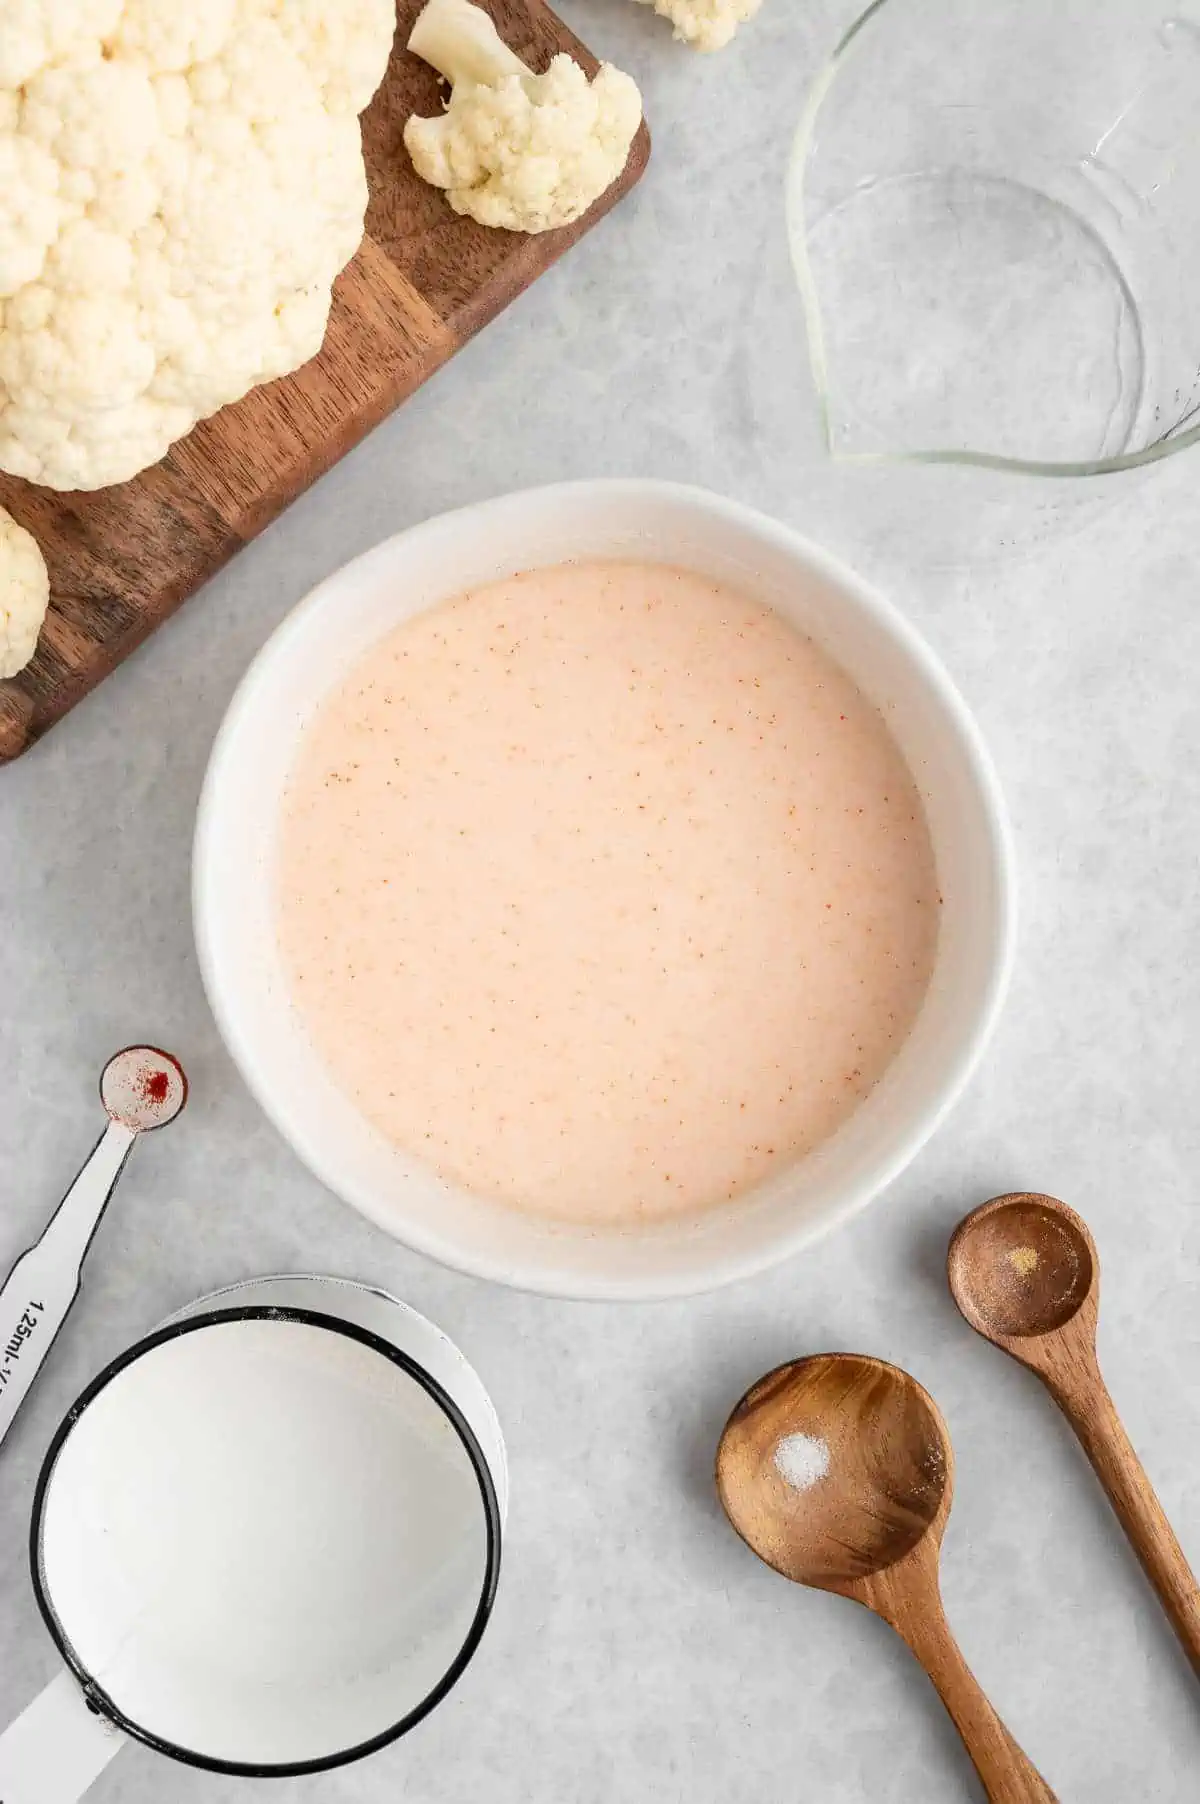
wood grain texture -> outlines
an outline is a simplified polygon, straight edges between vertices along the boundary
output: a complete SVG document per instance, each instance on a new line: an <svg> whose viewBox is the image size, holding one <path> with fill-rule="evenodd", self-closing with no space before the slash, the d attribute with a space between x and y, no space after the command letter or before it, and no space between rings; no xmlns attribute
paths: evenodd
<svg viewBox="0 0 1200 1804"><path fill-rule="evenodd" d="M735 1530L765 1562L792 1580L857 1601L893 1626L925 1669L958 1730L992 1804L1056 1804L1054 1795L1003 1724L963 1658L944 1615L939 1582L940 1549L953 1495L953 1452L944 1420L929 1394L909 1375L876 1359L834 1353L792 1362L764 1377L737 1405L722 1435L715 1476L722 1504ZM798 1434L828 1449L828 1472L801 1488L788 1482L775 1458L781 1443Z"/></svg>
<svg viewBox="0 0 1200 1804"><path fill-rule="evenodd" d="M1096 1349L1100 1285L1100 1257L1083 1218L1058 1199L1037 1193L1016 1193L992 1199L961 1222L951 1241L948 1262L949 1284L960 1311L976 1331L1037 1375L1070 1422L1195 1670L1200 1677L1200 1587L1119 1417L1100 1371Z"/></svg>
<svg viewBox="0 0 1200 1804"><path fill-rule="evenodd" d="M209 577L548 268L637 182L649 158L649 134L642 128L624 175L581 222L563 231L528 237L490 231L455 215L441 194L417 179L402 143L403 124L412 111L436 112L441 104L435 73L403 49L422 0L398 0L396 42L386 77L362 121L370 194L363 245L337 282L324 348L305 368L252 393L195 428L160 464L118 488L60 494L0 474L0 504L39 539L51 574L51 607L35 659L16 679L0 683L0 761L15 758L95 686ZM536 68L564 49L591 70L596 61L541 0L491 0L490 9L504 38Z"/></svg>

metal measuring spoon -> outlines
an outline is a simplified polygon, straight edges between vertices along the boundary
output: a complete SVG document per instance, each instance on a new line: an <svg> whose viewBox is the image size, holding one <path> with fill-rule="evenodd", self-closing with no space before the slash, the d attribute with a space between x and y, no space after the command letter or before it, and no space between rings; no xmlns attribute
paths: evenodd
<svg viewBox="0 0 1200 1804"><path fill-rule="evenodd" d="M945 1618L939 1587L940 1550L953 1492L953 1454L946 1426L933 1400L914 1378L895 1367L865 1356L834 1354L806 1358L781 1367L753 1386L734 1411L721 1437L716 1466L718 1494L733 1528L763 1561L792 1581L853 1599L894 1627L932 1679L993 1804L1055 1804L1054 1795L1009 1733L965 1662Z"/></svg>
<svg viewBox="0 0 1200 1804"><path fill-rule="evenodd" d="M178 1060L156 1048L135 1045L113 1055L100 1077L100 1096L110 1120L99 1141L37 1242L18 1258L0 1292L0 1441L2 1441L79 1293L83 1261L133 1146L140 1134L173 1121L187 1102L188 1084Z"/></svg>
<svg viewBox="0 0 1200 1804"><path fill-rule="evenodd" d="M1096 1349L1101 1265L1094 1240L1083 1218L1059 1199L1040 1193L1012 1193L993 1198L961 1221L949 1245L948 1278L956 1306L976 1332L1036 1374L1071 1424L1194 1668L1200 1676L1200 1587L1119 1417L1100 1371Z"/></svg>

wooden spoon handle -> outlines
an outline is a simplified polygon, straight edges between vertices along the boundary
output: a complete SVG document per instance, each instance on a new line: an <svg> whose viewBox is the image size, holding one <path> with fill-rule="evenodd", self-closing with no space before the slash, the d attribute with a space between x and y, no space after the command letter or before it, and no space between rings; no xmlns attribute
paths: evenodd
<svg viewBox="0 0 1200 1804"><path fill-rule="evenodd" d="M1200 1587L1121 1421L1096 1363L1089 1361L1066 1370L1042 1371L1041 1376L1068 1418L1180 1640L1194 1668L1200 1675Z"/></svg>
<svg viewBox="0 0 1200 1804"><path fill-rule="evenodd" d="M921 1609L888 1616L930 1677L962 1739L991 1804L1057 1804L1056 1797L1004 1725L967 1664L945 1618L937 1593L923 1600Z"/></svg>

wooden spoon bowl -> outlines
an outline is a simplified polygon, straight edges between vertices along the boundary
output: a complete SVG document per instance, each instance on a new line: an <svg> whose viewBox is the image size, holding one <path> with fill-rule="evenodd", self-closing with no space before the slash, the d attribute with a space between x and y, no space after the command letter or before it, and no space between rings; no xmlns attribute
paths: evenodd
<svg viewBox="0 0 1200 1804"><path fill-rule="evenodd" d="M1092 1238L1083 1221L1064 1205L1032 1193L994 1199L966 1219L954 1237L949 1254L949 1284L961 1311L981 1335L1023 1339L1060 1330L1086 1307L1098 1281L1098 1260Z"/></svg>
<svg viewBox="0 0 1200 1804"><path fill-rule="evenodd" d="M940 1540L953 1492L953 1461L947 1429L934 1402L917 1382L890 1365L860 1355L818 1356L783 1366L757 1383L733 1412L720 1443L716 1481L723 1506L735 1530L768 1565L796 1582L845 1594L862 1580L896 1565L933 1531ZM828 1449L829 1473L803 1492L787 1480L776 1461L776 1449L795 1435Z"/></svg>
<svg viewBox="0 0 1200 1804"><path fill-rule="evenodd" d="M994 1804L1054 1804L1054 1796L1004 1726L964 1661L946 1622L938 1583L940 1547L953 1496L953 1454L946 1425L933 1399L911 1375L867 1356L834 1353L784 1364L751 1388L732 1413L717 1449L716 1482L723 1507L738 1535L770 1566L791 1580L853 1599L876 1613L900 1634L931 1677Z"/></svg>

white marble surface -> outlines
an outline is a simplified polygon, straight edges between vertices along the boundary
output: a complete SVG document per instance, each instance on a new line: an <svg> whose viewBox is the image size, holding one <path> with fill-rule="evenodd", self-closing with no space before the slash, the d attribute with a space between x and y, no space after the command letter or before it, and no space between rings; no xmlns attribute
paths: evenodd
<svg viewBox="0 0 1200 1804"><path fill-rule="evenodd" d="M1107 1271L1102 1353L1112 1387L1187 1549L1200 1561L1200 1141L1194 1096L1200 991L1195 922L1200 750L1196 453L1115 501L1082 533L970 574L929 570L879 528L868 487L816 464L805 397L768 423L773 371L791 353L764 323L787 313L778 258L780 169L805 82L853 8L841 0L768 0L761 22L722 58L701 62L672 47L647 11L618 0L573 0L571 19L643 79L657 140L652 174L627 206L268 532L28 758L0 775L0 1171L0 1266L35 1234L97 1129L93 1075L114 1046L146 1036L178 1049L193 1076L194 1103L179 1127L141 1150L97 1243L78 1309L0 1458L0 1707L15 1712L55 1670L26 1577L25 1528L35 1474L54 1424L97 1365L196 1292L246 1274L313 1266L381 1281L441 1321L482 1369L512 1446L514 1504L500 1604L480 1656L450 1702L404 1743L356 1770L270 1788L279 1802L609 1804L614 1800L952 1804L974 1783L931 1691L896 1640L850 1605L792 1589L754 1562L721 1521L708 1474L724 1413L748 1381L786 1355L833 1346L867 1349L909 1366L941 1400L956 1442L960 1485L944 1558L946 1602L980 1678L1065 1802L1183 1804L1194 1797L1200 1733L1197 1691L1087 1470L1032 1381L967 1333L941 1280L946 1234L966 1207L1004 1188L1044 1188L1072 1199L1094 1224ZM596 473L664 474L706 483L772 510L841 550L887 586L940 649L977 711L994 749L1015 817L1025 900L1019 973L1000 1035L968 1098L904 1179L859 1223L765 1280L687 1303L632 1309L564 1305L489 1289L427 1264L375 1233L310 1178L259 1115L218 1042L197 979L188 919L188 845L198 785L216 724L247 658L314 580L389 531L446 506L518 484ZM93 1791L98 1804L235 1804L253 1784L176 1769L129 1749Z"/></svg>

